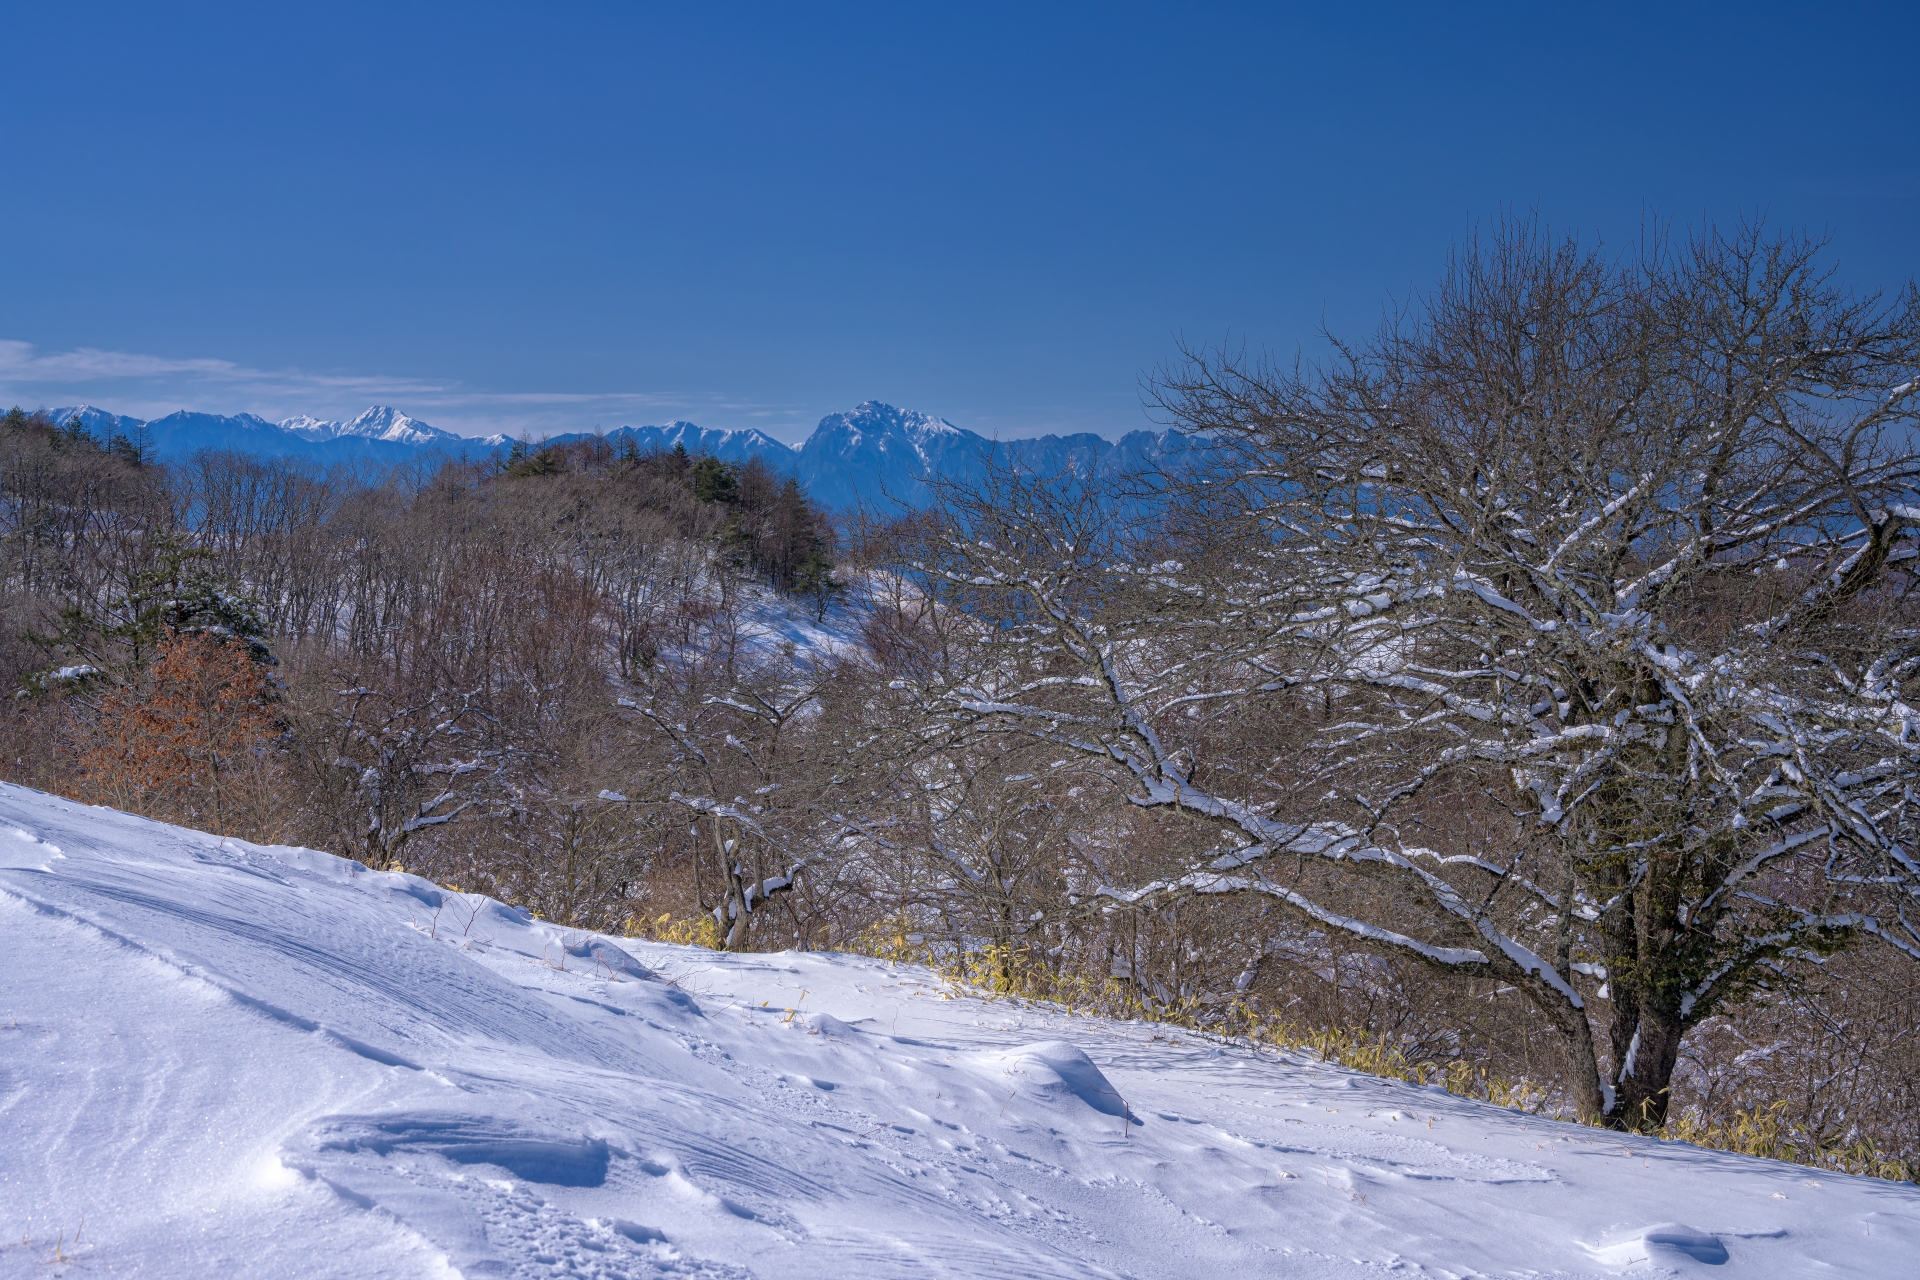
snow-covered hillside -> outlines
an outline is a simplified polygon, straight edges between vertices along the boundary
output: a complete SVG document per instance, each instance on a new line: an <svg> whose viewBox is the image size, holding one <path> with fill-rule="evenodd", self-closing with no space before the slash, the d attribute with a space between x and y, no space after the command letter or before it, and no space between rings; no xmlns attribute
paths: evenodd
<svg viewBox="0 0 1920 1280"><path fill-rule="evenodd" d="M1588 1275L1889 1276L1911 1274L1920 1249L1920 1190L1535 1120L1433 1092L1140 1024L1110 1023L951 994L928 972L831 954L733 955L571 934L489 901L304 850L260 848L0 786L0 1275L119 1277L1177 1276Z"/></svg>

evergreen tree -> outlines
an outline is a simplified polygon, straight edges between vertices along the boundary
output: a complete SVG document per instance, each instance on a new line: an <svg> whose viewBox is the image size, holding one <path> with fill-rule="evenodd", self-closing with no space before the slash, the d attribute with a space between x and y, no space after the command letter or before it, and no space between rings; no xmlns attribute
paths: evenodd
<svg viewBox="0 0 1920 1280"><path fill-rule="evenodd" d="M828 609L845 594L846 587L834 577L834 565L821 546L815 544L793 573L791 590L793 594L808 601L812 607L814 621L821 624Z"/></svg>
<svg viewBox="0 0 1920 1280"><path fill-rule="evenodd" d="M738 477L735 469L711 455L702 455L692 464L691 481L695 497L702 502L732 504L738 495Z"/></svg>

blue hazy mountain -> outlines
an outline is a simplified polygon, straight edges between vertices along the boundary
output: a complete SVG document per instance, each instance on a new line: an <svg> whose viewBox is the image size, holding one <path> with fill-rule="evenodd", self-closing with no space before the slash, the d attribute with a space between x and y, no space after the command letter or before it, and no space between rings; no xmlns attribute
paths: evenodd
<svg viewBox="0 0 1920 1280"><path fill-rule="evenodd" d="M603 433L603 438L617 449L629 442L641 453L668 452L682 445L690 455L707 454L728 462L743 463L756 456L786 474L792 474L796 449L755 429L706 429L689 422L677 420L664 426L625 426ZM595 438L593 433L570 433L549 438L544 444L564 444Z"/></svg>
<svg viewBox="0 0 1920 1280"><path fill-rule="evenodd" d="M1116 479L1133 472L1157 470L1195 443L1175 432L1134 431L1115 441L1090 433L995 441L928 414L867 400L851 411L826 415L803 444L791 446L755 429L708 429L680 420L661 426L625 426L599 434L616 448L629 445L643 453L684 448L739 464L757 458L777 472L798 478L816 502L828 508L923 506L931 499L930 479L970 485L996 467L1049 478ZM47 411L62 426L75 417L99 439L120 435L144 440L161 460L179 460L206 449L233 450L269 457L297 457L322 463L353 460L402 461L431 452L476 458L506 451L513 443L507 436L461 437L382 405L344 422L300 416L275 423L251 414L228 416L183 411L145 422L80 404ZM550 438L545 444L562 444L595 438L580 432Z"/></svg>

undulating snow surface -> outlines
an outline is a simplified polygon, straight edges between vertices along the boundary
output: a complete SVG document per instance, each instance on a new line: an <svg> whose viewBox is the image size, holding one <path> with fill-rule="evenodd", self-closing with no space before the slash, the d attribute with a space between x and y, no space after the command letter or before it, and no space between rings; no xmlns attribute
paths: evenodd
<svg viewBox="0 0 1920 1280"><path fill-rule="evenodd" d="M1184 1276L1913 1275L1920 1255L1920 1190L1554 1124L1363 1075L1169 1032L949 994L928 972L831 954L729 955L571 934L494 903L300 849L260 848L0 786L0 1275L117 1277Z"/></svg>

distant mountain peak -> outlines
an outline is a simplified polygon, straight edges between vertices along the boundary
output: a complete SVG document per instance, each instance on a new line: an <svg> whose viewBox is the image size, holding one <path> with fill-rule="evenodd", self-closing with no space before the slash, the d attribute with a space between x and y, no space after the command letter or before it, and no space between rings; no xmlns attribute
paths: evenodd
<svg viewBox="0 0 1920 1280"><path fill-rule="evenodd" d="M282 421L275 425L303 439L316 442L344 438L366 439L399 444L418 445L462 441L463 437L431 426L390 406L375 405L345 422L318 419L304 415Z"/></svg>
<svg viewBox="0 0 1920 1280"><path fill-rule="evenodd" d="M958 435L972 435L944 419L915 410L904 410L878 400L869 399L860 403L851 412L829 416L821 422L823 427L837 417L856 427L900 428L910 432Z"/></svg>
<svg viewBox="0 0 1920 1280"><path fill-rule="evenodd" d="M305 440L318 441L336 438L339 423L314 418L308 415L301 415L281 421L277 425L282 429Z"/></svg>
<svg viewBox="0 0 1920 1280"><path fill-rule="evenodd" d="M344 426L342 433L397 442L422 443L459 438L453 433L432 427L389 406L373 406L363 412Z"/></svg>

